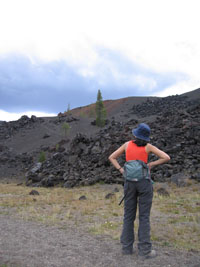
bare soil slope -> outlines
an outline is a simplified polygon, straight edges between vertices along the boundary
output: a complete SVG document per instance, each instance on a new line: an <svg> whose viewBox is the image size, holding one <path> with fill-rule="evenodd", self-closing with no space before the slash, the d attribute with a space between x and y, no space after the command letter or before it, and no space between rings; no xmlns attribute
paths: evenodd
<svg viewBox="0 0 200 267"><path fill-rule="evenodd" d="M196 267L200 266L200 255L194 252L177 251L171 248L156 247L158 254L157 258L146 260L142 260L138 258L137 253L129 256L123 256L121 253L121 248L119 242L112 240L108 237L104 236L92 236L91 234L83 232L79 229L75 228L68 228L67 225L65 230L54 227L47 226L34 222L18 220L4 215L0 215L1 224L0 225L1 236L0 243L0 266L15 267L69 267L73 266L90 267L125 267L123 266L132 267L136 266L147 267L151 266L168 267Z"/></svg>

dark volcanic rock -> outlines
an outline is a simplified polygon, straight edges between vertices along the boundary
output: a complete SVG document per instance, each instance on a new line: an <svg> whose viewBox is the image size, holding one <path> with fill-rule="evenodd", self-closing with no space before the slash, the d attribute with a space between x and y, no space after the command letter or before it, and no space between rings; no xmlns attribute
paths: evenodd
<svg viewBox="0 0 200 267"><path fill-rule="evenodd" d="M48 161L44 165L41 174L41 185L46 186L51 186L59 182L63 183L63 186L70 188L79 185L90 185L102 181L106 183L119 183L123 184L123 176L108 162L108 156L117 148L127 140L131 139L131 129L137 126L137 120L130 119L127 123L121 123L113 120L110 125L104 128L94 137L88 137L80 133L72 140L68 152L54 153ZM152 130L152 138L151 143L162 149L170 155L171 159L170 163L159 166L152 170L152 179L160 182L171 181L180 186L187 184L185 177L195 179L199 182L199 176L195 174L200 173L200 155L199 138L200 122L199 117L200 111L200 107L195 105L193 108L188 108L187 111L178 110L174 113L170 111L159 116L154 121L149 123ZM125 160L122 156L119 161L122 166ZM50 180L45 176L51 174L55 175ZM156 158L150 155L150 161ZM175 99L174 105L178 102L177 97ZM180 104L184 106L187 104L183 104L181 99Z"/></svg>
<svg viewBox="0 0 200 267"><path fill-rule="evenodd" d="M108 193L105 197L105 199L109 199L113 197L114 195L114 193Z"/></svg>
<svg viewBox="0 0 200 267"><path fill-rule="evenodd" d="M158 195L165 196L165 197L169 197L170 195L166 188L162 187L161 187L158 189L157 190Z"/></svg>
<svg viewBox="0 0 200 267"><path fill-rule="evenodd" d="M131 132L132 128L137 127L138 123L143 122L147 122L151 128L151 143L169 154L171 158L170 162L152 169L152 179L160 182L171 181L180 186L187 184L186 177L200 182L200 104L195 100L189 100L184 96L174 96L153 100L148 100L139 105L134 106L127 114L125 122L117 121L113 118L109 120L107 125L94 135L88 136L78 132L73 139L64 139L52 146L42 145L40 150L32 154L19 154L13 153L11 148L9 148L2 143L0 146L0 158L3 168L15 167L16 171L22 170L26 171L26 180L27 185L40 186L53 186L59 184L69 188L79 185L91 185L99 182L123 184L123 178L119 171L112 166L108 160L109 155L120 146L127 141L133 138ZM0 138L9 138L15 134L19 129L26 128L31 129L40 119L33 117L29 118L24 115L20 120L10 123L2 122L0 129ZM62 122L71 122L79 120L69 114L60 116L51 121L56 124ZM42 149L46 154L46 160L42 163L37 163L38 155ZM121 166L125 161L124 155L118 159ZM137 113L138 117L145 117L145 119L138 120L132 115ZM46 135L45 138L40 138L44 142L49 139ZM155 160L154 156L150 155L149 160ZM154 116L153 120L148 119L150 115ZM93 129L96 126L89 126ZM42 123L42 120L38 122Z"/></svg>
<svg viewBox="0 0 200 267"><path fill-rule="evenodd" d="M26 129L33 129L36 122L43 122L43 120L42 118L38 118L35 116L31 116L31 118L25 115L20 118L20 119L16 121L6 122L2 122L0 126L0 140L7 139L12 137L18 132L21 130Z"/></svg>
<svg viewBox="0 0 200 267"><path fill-rule="evenodd" d="M148 113L148 116L153 115L158 115L162 114L171 115L177 111L187 108L190 104L192 102L187 101L187 97L186 96L182 96L176 95L175 96L171 96L163 98L160 99L160 98L153 100L149 99L145 102L141 104L133 106L132 111L133 114L136 114L141 117L146 117Z"/></svg>
<svg viewBox="0 0 200 267"><path fill-rule="evenodd" d="M198 180L196 181L200 182L200 172L196 173L191 176L191 179Z"/></svg>
<svg viewBox="0 0 200 267"><path fill-rule="evenodd" d="M80 197L79 196L79 200L86 200L87 199L85 195L84 195Z"/></svg>
<svg viewBox="0 0 200 267"><path fill-rule="evenodd" d="M45 138L49 138L51 136L49 134L45 133L43 137L45 140Z"/></svg>
<svg viewBox="0 0 200 267"><path fill-rule="evenodd" d="M28 194L31 195L39 195L39 192L35 190L33 190Z"/></svg>
<svg viewBox="0 0 200 267"><path fill-rule="evenodd" d="M179 174L175 174L171 176L171 182L175 184L179 187L183 187L187 185L187 180L188 178L182 173L177 173Z"/></svg>

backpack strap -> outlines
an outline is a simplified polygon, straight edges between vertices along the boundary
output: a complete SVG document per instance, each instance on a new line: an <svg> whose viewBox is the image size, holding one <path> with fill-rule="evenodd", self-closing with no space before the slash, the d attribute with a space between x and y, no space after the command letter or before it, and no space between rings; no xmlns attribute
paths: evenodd
<svg viewBox="0 0 200 267"><path fill-rule="evenodd" d="M120 206L124 200L126 196L128 189L128 184L127 186L127 190L122 199L121 200L118 205Z"/></svg>
<svg viewBox="0 0 200 267"><path fill-rule="evenodd" d="M142 168L143 176L146 180L147 179L149 178L150 180L150 173L148 165L144 162L140 160L137 160L138 163L142 165L140 166L144 167ZM146 175L145 173L146 171Z"/></svg>

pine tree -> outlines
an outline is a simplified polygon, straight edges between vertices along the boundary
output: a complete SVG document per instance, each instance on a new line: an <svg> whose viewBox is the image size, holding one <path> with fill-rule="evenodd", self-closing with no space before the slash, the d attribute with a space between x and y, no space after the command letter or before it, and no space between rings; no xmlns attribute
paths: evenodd
<svg viewBox="0 0 200 267"><path fill-rule="evenodd" d="M100 127L104 127L105 126L106 116L106 110L104 106L101 93L100 88L98 91L96 105L96 125Z"/></svg>
<svg viewBox="0 0 200 267"><path fill-rule="evenodd" d="M70 107L70 103L68 103L67 112L67 114L70 114L70 109L71 111Z"/></svg>

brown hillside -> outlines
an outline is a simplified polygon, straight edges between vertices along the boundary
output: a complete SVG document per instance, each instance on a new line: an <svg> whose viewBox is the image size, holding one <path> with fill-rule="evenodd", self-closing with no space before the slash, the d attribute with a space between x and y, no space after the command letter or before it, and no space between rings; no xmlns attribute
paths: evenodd
<svg viewBox="0 0 200 267"><path fill-rule="evenodd" d="M107 112L107 117L116 116L121 112L125 112L125 113L134 105L140 104L144 102L148 99L157 99L157 97L126 97L128 98L124 98L113 100L103 100L104 106ZM80 116L95 117L95 103L85 106L76 108L71 110L70 113L75 116ZM63 113L66 114L67 114L67 112Z"/></svg>

